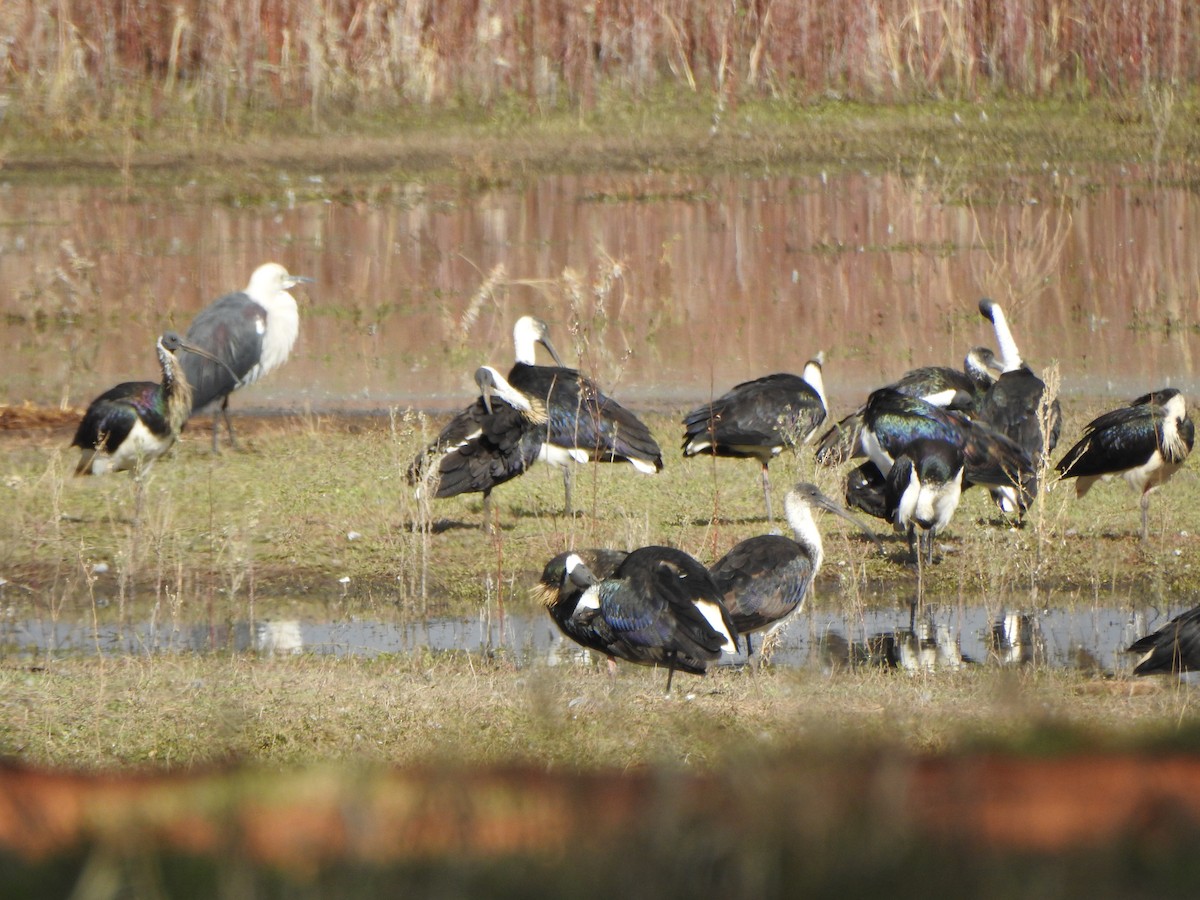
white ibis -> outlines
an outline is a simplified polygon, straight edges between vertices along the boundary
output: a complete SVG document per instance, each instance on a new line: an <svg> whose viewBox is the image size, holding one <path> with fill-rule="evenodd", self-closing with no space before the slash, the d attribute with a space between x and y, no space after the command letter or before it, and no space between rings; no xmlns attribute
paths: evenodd
<svg viewBox="0 0 1200 900"><path fill-rule="evenodd" d="M724 599L724 604L737 631L744 639L747 659L753 654L751 635L763 631L769 635L779 631L790 617L801 609L823 560L823 544L813 511L823 509L845 518L863 530L878 544L879 540L873 531L810 483L798 483L784 497L784 513L793 533L792 539L781 535L758 535L739 542L709 570Z"/></svg>
<svg viewBox="0 0 1200 900"><path fill-rule="evenodd" d="M984 297L979 303L980 314L993 325L1004 371L986 393L978 408L978 418L1015 441L1028 455L1032 463L1035 479L1041 472L1044 454L1054 449L1059 438L1061 426L1061 407L1057 398L1051 399L1048 408L1044 408L1046 385L1023 361L1000 304ZM1033 480L1027 497L1020 497L1013 488L999 488L993 494L1003 513L1020 516L1027 506L1027 501L1036 491L1036 480Z"/></svg>
<svg viewBox="0 0 1200 900"><path fill-rule="evenodd" d="M700 562L678 549L650 545L630 552L606 578L591 573L580 554L570 553L562 564L561 601L547 608L566 636L611 657L643 665L660 665L668 667L667 694L676 670L701 675L725 652L736 653L737 633L709 572Z"/></svg>
<svg viewBox="0 0 1200 900"><path fill-rule="evenodd" d="M1128 648L1127 652L1144 654L1134 670L1135 675L1179 673L1200 669L1200 607L1196 607L1177 616L1161 629L1137 640Z"/></svg>
<svg viewBox="0 0 1200 900"><path fill-rule="evenodd" d="M937 406L962 412L969 416L975 415L982 398L1002 371L992 351L985 347L974 347L966 354L963 371L943 366L926 366L911 370L886 387L908 396L917 397ZM816 459L821 465L834 466L846 460L866 455L861 443L861 433L864 405L845 417L827 430L818 441L816 447Z"/></svg>
<svg viewBox="0 0 1200 900"><path fill-rule="evenodd" d="M187 357L183 362L193 393L193 412L220 401L219 410L214 411L212 436L214 453L218 450L218 411L225 422L231 446L236 444L228 410L229 395L235 390L255 382L286 362L298 335L299 319L296 301L287 291L296 285L314 279L290 274L281 264L270 262L255 268L246 289L222 296L198 314L187 331L186 338L193 345L207 350L220 364L197 357Z"/></svg>
<svg viewBox="0 0 1200 900"><path fill-rule="evenodd" d="M686 458L705 453L719 457L752 458L759 460L767 519L773 521L768 470L769 462L785 449L792 449L811 440L828 413L822 374L823 354L819 354L805 364L802 376L786 373L776 373L739 384L715 400L689 412L683 420L685 432L682 448Z"/></svg>
<svg viewBox="0 0 1200 900"><path fill-rule="evenodd" d="M202 349L191 345L169 330L157 339L156 346L162 373L162 382L124 382L106 391L91 402L74 435L72 446L82 449L75 475L98 475L126 470L142 473L172 446L192 411L192 391L182 365L176 354L182 350L204 357L210 356Z"/></svg>
<svg viewBox="0 0 1200 900"><path fill-rule="evenodd" d="M1088 423L1082 436L1055 467L1062 478L1076 478L1077 497L1083 497L1097 480L1121 476L1140 496L1141 522L1141 539L1148 538L1148 510L1151 492L1167 482L1183 464L1194 446L1195 428L1187 413L1185 396L1174 388L1165 388L1134 399L1128 405L1106 413Z"/></svg>
<svg viewBox="0 0 1200 900"><path fill-rule="evenodd" d="M514 326L515 362L508 375L508 382L518 391L545 404L548 420L540 458L563 471L566 513L572 513L572 464L594 462L628 462L640 473L655 474L663 468L661 451L647 426L631 412L603 393L595 383L577 370L564 367L549 340L546 322L531 316L522 316ZM536 365L535 349L538 342L542 344L556 361L554 366Z"/></svg>
<svg viewBox="0 0 1200 900"><path fill-rule="evenodd" d="M480 398L451 420L438 436L413 462L408 473L409 483L418 483L430 477L433 497L442 498L477 492L483 493L484 529L491 529L490 495L493 488L522 474L538 459L545 433L546 411L542 402L527 397L515 389L491 366L482 366L475 372L475 380L480 389Z"/></svg>

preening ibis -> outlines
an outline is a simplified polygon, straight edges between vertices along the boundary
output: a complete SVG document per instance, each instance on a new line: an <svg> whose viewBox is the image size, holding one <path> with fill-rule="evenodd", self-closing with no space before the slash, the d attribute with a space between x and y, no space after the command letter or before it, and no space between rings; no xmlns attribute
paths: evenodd
<svg viewBox="0 0 1200 900"><path fill-rule="evenodd" d="M1134 675L1177 673L1200 670L1200 606L1181 614L1157 631L1139 639L1128 648L1127 652L1144 654L1134 670Z"/></svg>
<svg viewBox="0 0 1200 900"><path fill-rule="evenodd" d="M1083 497L1096 481L1119 475L1140 495L1141 523L1141 539L1148 538L1148 509L1151 492L1168 481L1183 464L1193 448L1195 432L1194 425L1188 415L1184 395L1176 389L1165 388L1137 398L1125 406L1099 416L1087 425L1081 438L1055 467L1063 478L1075 477L1077 497Z"/></svg>
<svg viewBox="0 0 1200 900"><path fill-rule="evenodd" d="M279 263L265 263L254 270L246 289L222 296L199 313L187 331L186 341L207 351L221 363L195 356L186 357L182 362L193 391L193 412L220 401L219 412L226 424L231 446L236 445L228 408L229 395L235 390L255 382L286 362L298 335L299 319L296 301L287 291L299 283L313 281L309 277L292 275ZM212 429L213 451L218 452L219 417L215 409Z"/></svg>
<svg viewBox="0 0 1200 900"><path fill-rule="evenodd" d="M540 578L531 591L535 600L544 606L562 633L581 646L605 654L611 674L615 669L615 657L609 652L607 640L592 626L592 617L573 617L581 596L594 580L602 580L611 576L628 555L626 551L604 548L585 548L560 553L547 562ZM575 566L576 580L572 580L567 570L568 560L579 560L583 566Z"/></svg>
<svg viewBox="0 0 1200 900"><path fill-rule="evenodd" d="M985 347L974 347L966 354L963 371L943 366L927 366L911 370L887 387L905 395L922 399L934 405L963 412L969 416L974 415L984 395L1001 373L1000 366L992 351ZM817 443L816 458L821 465L834 466L848 459L865 455L861 442L863 405L827 430Z"/></svg>
<svg viewBox="0 0 1200 900"><path fill-rule="evenodd" d="M828 414L822 375L823 353L805 364L802 377L787 373L772 374L739 384L713 402L694 409L683 420L685 432L682 448L686 458L704 453L724 457L756 458L760 464L767 519L773 521L768 469L770 460L787 448L793 449L810 441Z"/></svg>
<svg viewBox="0 0 1200 900"><path fill-rule="evenodd" d="M490 495L493 488L524 473L538 458L544 440L547 417L545 407L539 400L527 397L512 387L498 371L489 366L481 366L474 375L480 390L480 398L451 420L438 436L413 462L408 473L409 483L417 483L429 478L433 497L442 498L477 492L483 493L484 529L491 529Z"/></svg>
<svg viewBox="0 0 1200 900"><path fill-rule="evenodd" d="M717 587L705 566L679 549L650 545L630 552L606 578L592 573L578 553L569 554L562 565L562 580L556 604L547 608L567 636L610 657L644 665L662 665L668 667L667 694L676 670L700 675L725 652L736 653L737 635Z"/></svg>
<svg viewBox="0 0 1200 900"><path fill-rule="evenodd" d="M753 654L751 635L764 630L769 635L782 627L788 618L800 610L820 567L823 557L823 542L813 514L818 509L830 511L848 520L863 530L878 544L879 539L872 531L811 483L798 483L784 497L784 513L793 533L793 538L778 535L759 535L739 542L709 570L723 598L736 631L744 638L747 659Z"/></svg>
<svg viewBox="0 0 1200 900"><path fill-rule="evenodd" d="M183 367L176 355L180 349L207 358L207 352L184 341L177 333L169 331L157 339L156 346L162 373L162 382L127 382L119 384L94 399L89 406L74 435L72 446L82 449L75 475L96 475L126 470L142 473L172 446L192 410L192 391Z"/></svg>
<svg viewBox="0 0 1200 900"><path fill-rule="evenodd" d="M1061 427L1061 408L1057 398L1053 398L1046 408L1045 384L1023 361L1002 308L992 300L985 298L979 301L980 314L993 324L1004 372L988 390L978 407L978 418L1015 441L1029 455L1035 476L1039 478L1045 454L1056 447ZM1004 513L1011 515L1021 515L1037 489L1033 480L1026 498L1011 488L999 488L993 494Z"/></svg>
<svg viewBox="0 0 1200 900"><path fill-rule="evenodd" d="M663 468L661 450L646 425L627 409L601 392L596 384L577 370L564 367L549 340L546 322L531 316L522 316L514 326L515 362L508 375L508 382L518 391L545 404L548 420L540 458L563 470L566 513L573 511L571 463L604 462L627 462L640 472L654 474ZM542 344L555 360L556 366L536 365L535 349L538 342Z"/></svg>
<svg viewBox="0 0 1200 900"><path fill-rule="evenodd" d="M921 538L926 560L931 559L934 536L946 527L957 506L964 480L980 484L1009 487L1023 497L1033 476L1030 458L1015 442L985 425L958 413L884 387L872 393L863 411L862 443L880 477L875 477L863 466L850 474L847 503L874 514L882 507L886 517L907 534L917 558L921 559L916 541Z"/></svg>

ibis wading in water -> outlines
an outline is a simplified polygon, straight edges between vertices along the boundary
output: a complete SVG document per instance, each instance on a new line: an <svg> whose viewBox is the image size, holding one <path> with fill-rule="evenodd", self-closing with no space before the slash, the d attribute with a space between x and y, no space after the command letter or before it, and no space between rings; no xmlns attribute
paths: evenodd
<svg viewBox="0 0 1200 900"><path fill-rule="evenodd" d="M1055 467L1062 478L1075 477L1077 497L1083 497L1097 480L1121 476L1140 496L1141 522L1141 539L1147 539L1150 493L1168 481L1189 456L1194 444L1194 425L1187 413L1185 396L1175 388L1164 388L1135 399L1126 406L1099 416L1086 426L1083 435Z"/></svg>
<svg viewBox="0 0 1200 900"><path fill-rule="evenodd" d="M686 457L702 454L725 457L758 459L760 465L767 520L773 521L768 470L770 460L787 448L793 449L810 441L826 417L827 409L822 373L823 353L805 364L802 376L786 373L773 374L739 384L712 402L691 411L683 420L685 432L682 448Z"/></svg>
<svg viewBox="0 0 1200 900"><path fill-rule="evenodd" d="M744 638L747 657L752 655L751 635L764 630L769 635L782 627L787 619L802 607L823 559L823 542L813 514L815 510L824 509L845 518L863 530L878 544L880 539L872 531L811 483L799 483L784 496L784 511L794 537L790 538L780 535L759 535L739 542L711 568L710 573L723 597L725 606L738 633Z"/></svg>
<svg viewBox="0 0 1200 900"><path fill-rule="evenodd" d="M181 350L203 357L210 356L202 349L191 345L169 330L158 339L156 345L162 372L162 382L125 382L113 387L92 401L78 427L71 445L81 449L81 456L76 469L76 475L96 475L126 470L142 473L172 446L192 411L192 391L182 365L176 354Z"/></svg>
<svg viewBox="0 0 1200 900"><path fill-rule="evenodd" d="M1130 646L1127 652L1144 654L1134 670L1134 675L1181 673L1200 669L1200 606L1181 614L1157 631L1139 639Z"/></svg>
<svg viewBox="0 0 1200 900"><path fill-rule="evenodd" d="M209 352L210 357L188 356L182 362L193 393L193 412L219 401L219 410L214 411L212 439L214 453L218 450L219 416L225 420L231 446L236 445L228 410L229 395L235 390L255 382L286 362L298 335L299 319L296 301L288 291L297 284L314 280L308 277L292 275L279 263L266 263L254 270L246 289L222 296L199 313L187 331L186 341Z"/></svg>
<svg viewBox="0 0 1200 900"><path fill-rule="evenodd" d="M667 694L670 690L675 670L701 675L726 652L736 653L738 636L715 583L704 565L679 549L650 545L631 552L620 561L606 578L591 572L580 553L569 553L561 564L562 580L558 594L544 594L555 602L547 605L551 615L568 637L607 656L643 665L659 665L668 667Z"/></svg>
<svg viewBox="0 0 1200 900"><path fill-rule="evenodd" d="M564 367L549 340L546 322L531 316L523 316L515 324L513 334L516 360L508 375L508 382L525 396L544 403L548 418L539 458L563 470L566 513L573 511L571 468L573 463L604 462L627 462L640 472L654 475L663 468L661 450L646 425L627 409L601 392L596 384L577 370ZM554 366L536 365L535 350L538 343L542 344L556 361Z"/></svg>
<svg viewBox="0 0 1200 900"><path fill-rule="evenodd" d="M434 497L443 498L476 492L483 494L484 529L491 529L490 495L493 488L522 474L538 459L545 433L546 413L544 404L517 391L491 366L483 366L476 370L475 379L481 394L473 404L453 418L430 445L414 461L408 472L409 483L419 483L427 478Z"/></svg>

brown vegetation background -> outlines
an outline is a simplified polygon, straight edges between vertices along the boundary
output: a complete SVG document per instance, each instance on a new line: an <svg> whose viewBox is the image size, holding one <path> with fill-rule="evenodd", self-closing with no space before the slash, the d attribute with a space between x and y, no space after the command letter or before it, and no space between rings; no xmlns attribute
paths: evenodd
<svg viewBox="0 0 1200 900"><path fill-rule="evenodd" d="M752 95L795 100L830 97L870 101L1007 94L1092 96L1139 92L1156 85L1194 83L1200 75L1200 5L1183 0L952 0L919 3L914 0L790 0L711 3L700 0L631 0L583 4L562 0L415 0L411 2L354 2L350 0L107 0L23 1L0 6L0 88L28 114L70 115L83 125L90 118L152 113L180 105L205 119L228 120L246 109L297 109L320 115L407 106L452 105L483 108L517 97L538 108L591 108L610 91L685 90L724 103Z"/></svg>

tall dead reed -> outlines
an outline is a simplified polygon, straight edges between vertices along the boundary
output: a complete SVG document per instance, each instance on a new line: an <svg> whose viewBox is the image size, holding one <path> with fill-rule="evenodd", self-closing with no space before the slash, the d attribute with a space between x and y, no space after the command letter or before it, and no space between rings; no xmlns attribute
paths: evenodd
<svg viewBox="0 0 1200 900"><path fill-rule="evenodd" d="M446 104L487 107L511 99L534 110L560 107L588 110L608 96L671 89L710 94L719 113L740 97L773 97L794 100L830 96L870 101L940 97L970 99L991 93L1135 96L1151 86L1195 83L1200 75L1200 5L1158 0L943 0L939 3L799 0L741 0L716 6L695 0L590 5L493 0L482 3L420 1L402 4L366 4L352 0L231 0L109 4L63 0L53 4L10 4L0 11L0 92L15 97L17 113L72 134L86 130L137 102L131 121L147 122L180 113L196 122L241 127L248 112L289 111L308 115L315 126L345 111Z"/></svg>

